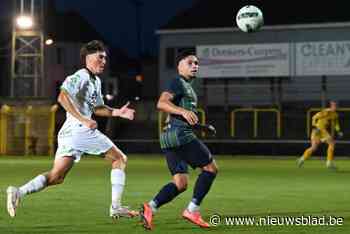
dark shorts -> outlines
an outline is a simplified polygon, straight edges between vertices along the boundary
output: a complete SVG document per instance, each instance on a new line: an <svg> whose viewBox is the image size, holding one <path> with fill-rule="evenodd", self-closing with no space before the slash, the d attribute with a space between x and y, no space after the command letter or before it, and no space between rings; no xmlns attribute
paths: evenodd
<svg viewBox="0 0 350 234"><path fill-rule="evenodd" d="M184 145L175 148L163 149L164 154L165 152L168 167L172 175L180 173L188 173L188 164L194 169L198 167L203 167L209 164L213 161L212 156L209 150L205 144L201 140L195 139L190 142Z"/></svg>

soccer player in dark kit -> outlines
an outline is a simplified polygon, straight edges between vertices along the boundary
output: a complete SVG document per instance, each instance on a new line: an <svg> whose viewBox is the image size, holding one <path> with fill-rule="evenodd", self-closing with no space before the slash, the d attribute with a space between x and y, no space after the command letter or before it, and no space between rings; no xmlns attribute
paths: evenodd
<svg viewBox="0 0 350 234"><path fill-rule="evenodd" d="M172 176L172 181L162 187L156 196L151 200L143 204L140 213L144 228L149 229L153 229L152 220L154 215L161 206L173 200L174 198L187 189L188 181L188 164L193 168L200 168L201 172L198 177L195 185L192 199L182 214L184 218L197 225L204 228L208 228L209 224L202 219L200 212L200 204L208 192L216 176L218 170L215 162L209 150L203 142L197 138L193 130L195 127L204 128L211 133L215 133L215 128L210 125L203 126L198 124L197 109L197 96L192 87L192 82L195 78L199 68L199 60L193 52L185 51L178 55L177 61L177 66L178 74L170 83L167 89L162 92L158 101L157 107L159 110L169 114L168 122L163 133L160 135L160 144L163 152L164 152L169 170Z"/></svg>

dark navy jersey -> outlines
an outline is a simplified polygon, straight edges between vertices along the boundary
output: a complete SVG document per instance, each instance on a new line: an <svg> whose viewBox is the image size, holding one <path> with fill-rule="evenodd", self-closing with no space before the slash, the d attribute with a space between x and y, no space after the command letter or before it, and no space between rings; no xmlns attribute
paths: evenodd
<svg viewBox="0 0 350 234"><path fill-rule="evenodd" d="M176 147L188 143L197 137L193 132L192 128L182 116L170 114L169 122L165 130L160 137L160 144L162 149ZM172 102L175 105L183 108L187 110L192 111L197 114L197 96L192 87L191 82L180 76L178 76L172 80L168 86L164 91L168 92L174 95Z"/></svg>

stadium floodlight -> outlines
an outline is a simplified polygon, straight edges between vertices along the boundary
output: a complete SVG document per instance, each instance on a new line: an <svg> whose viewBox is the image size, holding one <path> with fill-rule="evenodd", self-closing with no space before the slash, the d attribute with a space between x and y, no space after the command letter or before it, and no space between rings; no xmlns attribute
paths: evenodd
<svg viewBox="0 0 350 234"><path fill-rule="evenodd" d="M52 45L54 41L53 40L52 38L48 38L47 40L46 38L45 44L48 45Z"/></svg>
<svg viewBox="0 0 350 234"><path fill-rule="evenodd" d="M32 28L34 24L33 22L33 18L30 16L25 15L21 15L16 18L17 27L18 25L19 29L24 29L22 30L30 29Z"/></svg>

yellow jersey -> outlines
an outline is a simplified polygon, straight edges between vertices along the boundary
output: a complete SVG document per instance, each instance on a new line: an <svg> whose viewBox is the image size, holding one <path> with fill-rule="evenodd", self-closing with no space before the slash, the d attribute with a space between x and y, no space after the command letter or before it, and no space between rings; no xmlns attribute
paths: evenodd
<svg viewBox="0 0 350 234"><path fill-rule="evenodd" d="M334 129L338 132L340 131L340 127L338 117L338 115L336 111L333 111L329 108L327 108L315 114L312 118L312 125L317 128L321 130L325 130L329 128L334 126Z"/></svg>

